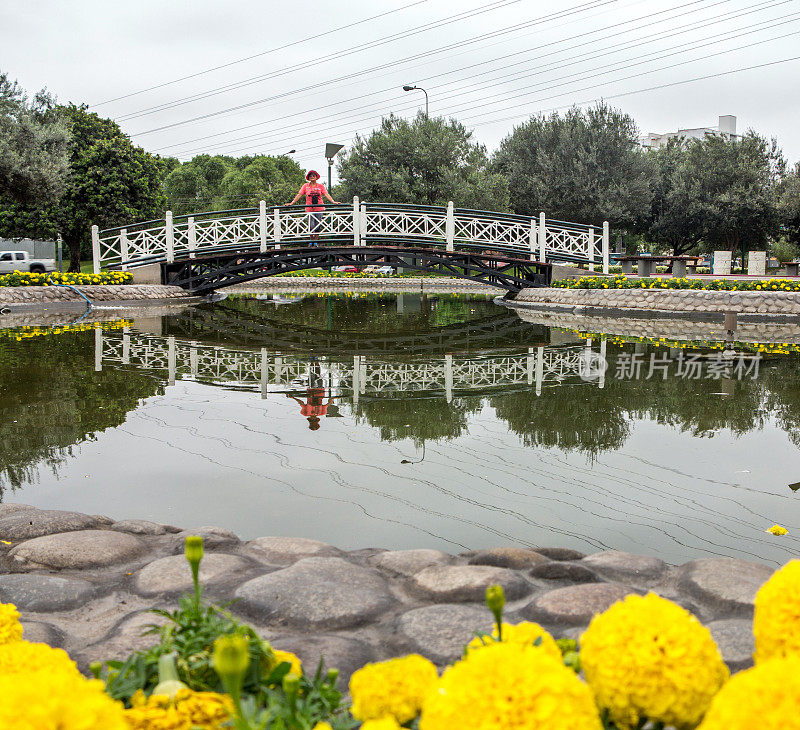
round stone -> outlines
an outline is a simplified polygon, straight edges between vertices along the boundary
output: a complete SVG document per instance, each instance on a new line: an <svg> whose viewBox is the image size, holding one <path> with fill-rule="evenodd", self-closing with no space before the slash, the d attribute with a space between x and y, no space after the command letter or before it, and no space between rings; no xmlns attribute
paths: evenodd
<svg viewBox="0 0 800 730"><path fill-rule="evenodd" d="M581 562L603 577L608 579L635 583L654 582L663 577L668 567L665 562L655 557L639 555L621 551L611 550L589 555Z"/></svg>
<svg viewBox="0 0 800 730"><path fill-rule="evenodd" d="M190 566L183 555L165 557L152 562L140 570L134 580L135 590L143 595L154 595L164 593L176 593L190 590L193 585ZM246 561L236 556L222 553L210 553L205 555L200 565L199 580L203 585L234 576L244 571L248 566Z"/></svg>
<svg viewBox="0 0 800 730"><path fill-rule="evenodd" d="M276 536L272 537L262 537L251 540L246 545L246 551L261 561L278 565L289 565L303 558L316 557L337 557L342 555L340 550L323 542L306 538L298 538Z"/></svg>
<svg viewBox="0 0 800 730"><path fill-rule="evenodd" d="M731 671L738 671L752 666L753 662L752 656L755 650L755 646L752 621L748 619L724 619L708 623L707 626L724 659Z"/></svg>
<svg viewBox="0 0 800 730"><path fill-rule="evenodd" d="M554 547L536 547L535 552L556 561L565 561L580 560L585 557L585 554L573 549Z"/></svg>
<svg viewBox="0 0 800 730"><path fill-rule="evenodd" d="M303 628L322 629L335 629L361 625L374 619L393 606L395 601L384 579L375 571L354 565L341 558L326 558L314 557L301 559L292 566L251 580L241 585L234 595L242 601L236 605L261 622L274 621Z"/></svg>
<svg viewBox="0 0 800 730"><path fill-rule="evenodd" d="M734 558L709 558L689 562L683 566L678 585L686 592L709 605L715 611L731 614L752 615L755 596L759 588L772 575L773 569L756 563Z"/></svg>
<svg viewBox="0 0 800 730"><path fill-rule="evenodd" d="M190 530L183 530L175 534L173 540L174 550L182 552L184 548L185 538L189 536L199 536L203 538L205 549L215 549L235 547L240 543L238 536L227 529L215 526L203 526Z"/></svg>
<svg viewBox="0 0 800 730"><path fill-rule="evenodd" d="M17 512L24 511L36 510L36 508L29 505L10 503L2 503L0 506L0 519Z"/></svg>
<svg viewBox="0 0 800 730"><path fill-rule="evenodd" d="M106 566L133 560L145 552L146 546L142 541L132 535L106 530L86 530L42 536L24 542L12 549L9 553L17 562L29 567L38 567L60 569L79 569Z"/></svg>
<svg viewBox="0 0 800 730"><path fill-rule="evenodd" d="M70 653L78 663L80 668L94 661L100 661L108 659L122 659L136 651L148 649L158 643L158 635L143 633L153 625L160 626L167 623L167 619L147 611L141 611L129 615L121 620L118 624L101 639L87 647L74 650L70 649Z"/></svg>
<svg viewBox="0 0 800 730"><path fill-rule="evenodd" d="M13 512L4 517L0 518L0 536L6 540L25 540L51 534L82 530L98 526L99 522L96 518L82 513L64 511L38 510L21 510Z"/></svg>
<svg viewBox="0 0 800 730"><path fill-rule="evenodd" d="M483 565L513 569L523 569L547 562L548 558L541 554L525 548L509 547L499 547L477 553L468 561L470 565Z"/></svg>
<svg viewBox="0 0 800 730"><path fill-rule="evenodd" d="M336 635L316 634L282 634L269 641L275 649L293 652L300 659L307 674L313 676L321 659L324 660L324 669L335 668L339 670L338 687L345 692L351 675L366 664L377 659L375 650L368 644L359 640Z"/></svg>
<svg viewBox="0 0 800 730"><path fill-rule="evenodd" d="M96 590L94 585L86 581L62 578L55 576L23 573L0 575L0 595L3 601L16 605L19 610L36 612L69 610L79 607L94 597Z"/></svg>
<svg viewBox="0 0 800 730"><path fill-rule="evenodd" d="M540 595L521 610L523 616L532 620L550 623L573 625L587 624L595 614L603 612L613 604L633 592L625 586L613 583L591 583L559 588Z"/></svg>
<svg viewBox="0 0 800 730"><path fill-rule="evenodd" d="M551 580L568 581L574 583L584 583L599 582L599 578L588 568L578 563L574 562L549 561L543 564L534 566L529 572L530 576L547 580Z"/></svg>
<svg viewBox="0 0 800 730"><path fill-rule="evenodd" d="M410 643L414 650L425 655L437 664L446 664L456 660L461 656L465 645L472 639L477 631L490 632L492 627L492 617L488 610L474 606L454 604L440 604L409 610L398 618L398 630Z"/></svg>
<svg viewBox="0 0 800 730"><path fill-rule="evenodd" d="M63 647L64 639L62 632L52 625L46 622L34 621L30 621L23 618L21 622L23 626L23 640L32 643L45 643L52 647L60 648Z"/></svg>
<svg viewBox="0 0 800 730"><path fill-rule="evenodd" d="M413 549L409 550L390 551L379 554L370 560L371 565L388 572L404 576L411 576L430 566L449 564L452 560L451 556L441 551L429 549Z"/></svg>
<svg viewBox="0 0 800 730"><path fill-rule="evenodd" d="M503 586L507 600L514 600L522 597L530 592L532 587L520 574L508 569L489 566L468 566L435 566L426 568L413 576L414 587L421 593L437 602L482 602L485 598L486 588L497 584Z"/></svg>
<svg viewBox="0 0 800 730"><path fill-rule="evenodd" d="M116 522L109 526L110 531L111 530L141 535L151 535L155 536L170 533L180 532L180 530L166 525L145 520L124 520Z"/></svg>

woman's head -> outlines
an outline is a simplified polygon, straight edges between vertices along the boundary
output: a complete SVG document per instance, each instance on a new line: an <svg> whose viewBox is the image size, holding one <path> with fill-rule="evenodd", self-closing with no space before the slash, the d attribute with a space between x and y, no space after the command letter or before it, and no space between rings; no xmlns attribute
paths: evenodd
<svg viewBox="0 0 800 730"><path fill-rule="evenodd" d="M306 176L306 180L314 183L318 181L320 177L319 173L312 169L307 172Z"/></svg>

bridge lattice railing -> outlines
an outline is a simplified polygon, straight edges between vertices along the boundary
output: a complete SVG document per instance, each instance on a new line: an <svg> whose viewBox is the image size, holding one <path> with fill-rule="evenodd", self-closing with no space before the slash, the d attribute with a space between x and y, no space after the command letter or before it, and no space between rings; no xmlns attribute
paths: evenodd
<svg viewBox="0 0 800 730"><path fill-rule="evenodd" d="M365 246L371 243L424 245L452 250L469 248L525 255L535 261L569 261L601 267L607 274L609 261L609 228L607 222L600 227L546 219L544 212L537 218L501 213L454 208L452 203L445 207L375 203L362 203L356 197L351 205L328 206L316 232L324 241L344 245ZM95 225L92 229L94 271L119 266L126 269L151 263L172 262L176 259L258 247L262 251L287 247L307 246L311 235L308 215L302 206L268 206L262 201L259 208L222 211L175 217L168 211L165 218L100 231Z"/></svg>

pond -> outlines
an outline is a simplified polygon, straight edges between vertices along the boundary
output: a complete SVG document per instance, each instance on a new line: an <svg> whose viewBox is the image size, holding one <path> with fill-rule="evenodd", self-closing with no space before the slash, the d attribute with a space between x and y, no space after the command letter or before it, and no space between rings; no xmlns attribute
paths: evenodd
<svg viewBox="0 0 800 730"><path fill-rule="evenodd" d="M344 548L436 548L451 552L506 545L571 547L585 552L613 549L657 555L672 563L718 554L776 564L799 552L800 412L800 357L792 345L736 345L657 338L642 342L529 322L487 296L388 294L233 296L166 316L0 330L0 486L3 500L127 519L146 519L189 527L220 524L245 539L268 534L312 537ZM764 532L777 521L791 532L781 539Z"/></svg>

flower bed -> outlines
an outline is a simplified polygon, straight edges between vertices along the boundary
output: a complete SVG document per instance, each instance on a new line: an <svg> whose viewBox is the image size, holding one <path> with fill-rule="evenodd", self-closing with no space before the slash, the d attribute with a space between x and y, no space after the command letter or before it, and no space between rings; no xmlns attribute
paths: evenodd
<svg viewBox="0 0 800 730"><path fill-rule="evenodd" d="M722 279L704 280L686 277L680 278L629 278L623 275L617 275L613 277L585 276L575 279L565 279L554 281L551 285L556 288L575 289L640 289L734 291L776 291L795 292L800 291L800 281L785 279L733 280Z"/></svg>
<svg viewBox="0 0 800 730"><path fill-rule="evenodd" d="M133 276L130 272L114 271L97 274L64 272L38 273L16 272L0 275L0 286L13 287L67 285L116 285L133 283Z"/></svg>
<svg viewBox="0 0 800 730"><path fill-rule="evenodd" d="M428 659L415 655L368 664L354 673L350 682L351 706L338 689L336 669L308 671L296 656L273 647L224 609L204 602L198 576L203 554L202 537L186 537L185 548L194 586L175 611L153 610L167 623L149 628L155 644L124 659L92 664L93 680L83 677L65 651L25 641L17 610L12 604L0 604L0 727L45 730L224 730L352 730L361 724L362 730L624 730L698 729L703 730L800 729L800 560L790 561L762 586L755 599L755 667L731 677L710 632L686 609L656 594L630 595L594 617L579 643L571 639L554 640L544 628L530 621L512 625L503 621L505 598L501 586L488 587L485 601L495 620L492 634L477 632L460 659L440 673Z"/></svg>

